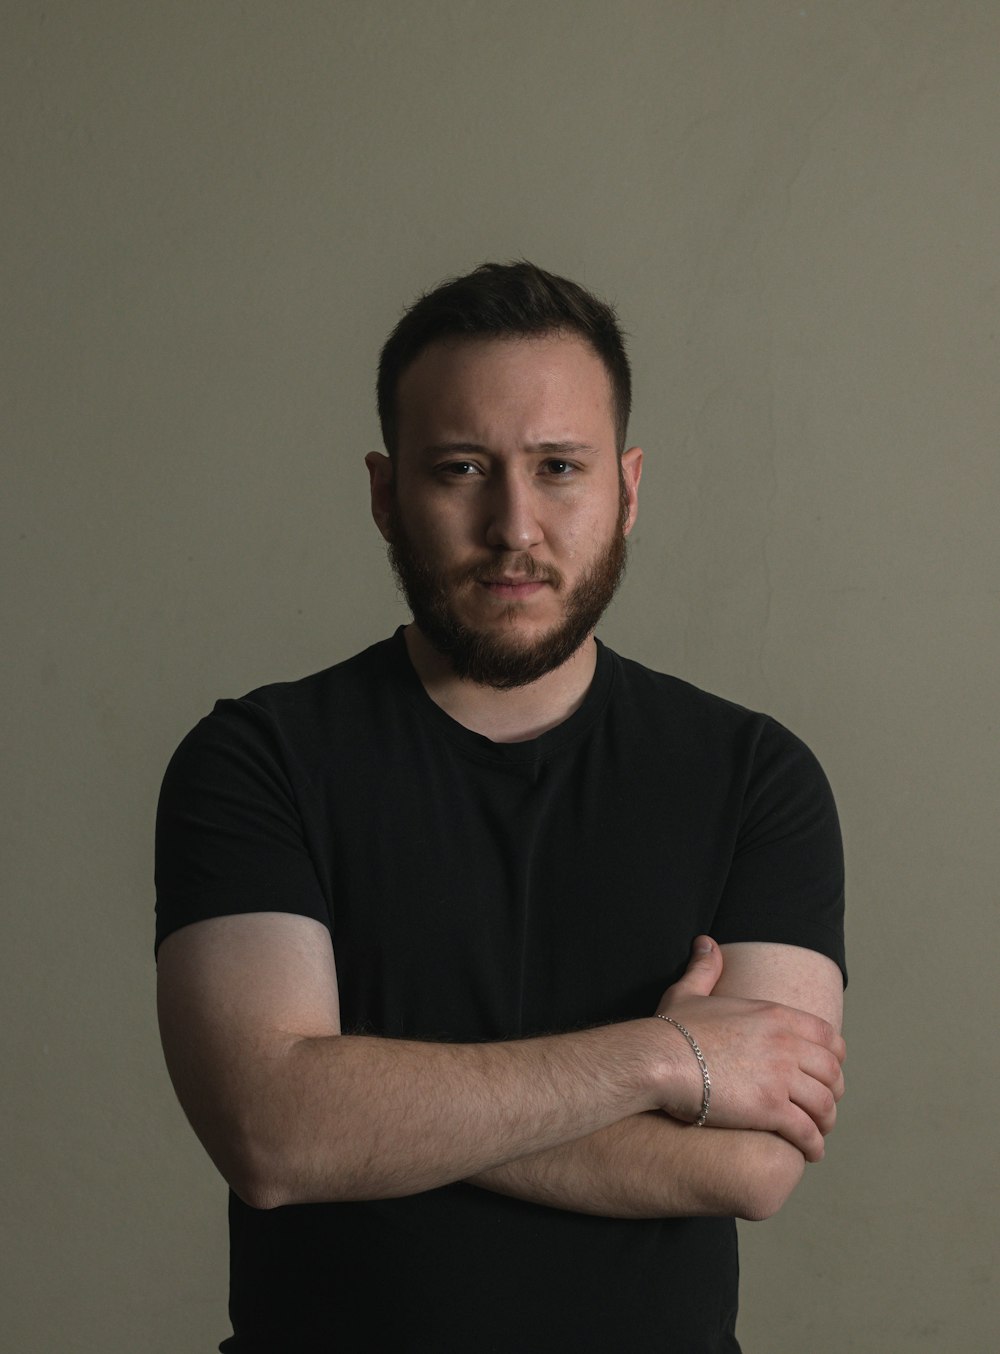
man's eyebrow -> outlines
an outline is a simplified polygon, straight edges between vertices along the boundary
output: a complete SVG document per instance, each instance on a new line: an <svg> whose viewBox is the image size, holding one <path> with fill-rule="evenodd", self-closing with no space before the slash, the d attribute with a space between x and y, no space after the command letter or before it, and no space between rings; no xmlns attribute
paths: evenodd
<svg viewBox="0 0 1000 1354"><path fill-rule="evenodd" d="M568 440L564 441L546 441L527 444L521 449L530 454L566 455L571 454L595 454L598 449L590 444ZM457 441L427 445L422 450L422 455L429 456L444 454L490 454L490 448L484 445L470 442Z"/></svg>
<svg viewBox="0 0 1000 1354"><path fill-rule="evenodd" d="M443 454L475 454L487 452L487 448L481 445L469 442L462 442L456 441L425 445L421 450L421 454L428 457Z"/></svg>
<svg viewBox="0 0 1000 1354"><path fill-rule="evenodd" d="M555 455L563 454L596 453L597 449L594 445L569 440L569 441L543 442L529 445L525 450L533 452L542 452Z"/></svg>

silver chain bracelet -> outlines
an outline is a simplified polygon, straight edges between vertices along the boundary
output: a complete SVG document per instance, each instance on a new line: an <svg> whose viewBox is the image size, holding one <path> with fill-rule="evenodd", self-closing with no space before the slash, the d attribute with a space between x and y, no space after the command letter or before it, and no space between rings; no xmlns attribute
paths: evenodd
<svg viewBox="0 0 1000 1354"><path fill-rule="evenodd" d="M657 1013L655 1017L669 1023L679 1030L689 1044L698 1062L703 1081L703 1096L700 1114L694 1122L694 1126L700 1127L705 1125L709 1110L711 1090L711 1081L707 1065L701 1050L698 1044L688 1029L680 1022L669 1016Z"/></svg>

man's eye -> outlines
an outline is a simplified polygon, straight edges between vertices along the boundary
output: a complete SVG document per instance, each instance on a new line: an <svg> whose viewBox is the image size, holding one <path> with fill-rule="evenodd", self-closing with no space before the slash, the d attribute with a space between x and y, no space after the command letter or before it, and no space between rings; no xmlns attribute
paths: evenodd
<svg viewBox="0 0 1000 1354"><path fill-rule="evenodd" d="M479 472L479 468L475 463L467 461L459 461L447 463L439 468L445 475L456 477L468 477Z"/></svg>
<svg viewBox="0 0 1000 1354"><path fill-rule="evenodd" d="M575 467L567 461L556 458L547 460L544 464L547 472L555 477L565 477L572 473Z"/></svg>

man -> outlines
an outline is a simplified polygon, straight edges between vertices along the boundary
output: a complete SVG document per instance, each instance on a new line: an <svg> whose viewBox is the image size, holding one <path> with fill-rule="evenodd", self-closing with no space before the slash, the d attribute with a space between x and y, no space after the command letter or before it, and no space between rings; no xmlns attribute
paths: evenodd
<svg viewBox="0 0 1000 1354"><path fill-rule="evenodd" d="M842 870L836 816L823 774L802 744L774 722L616 657L593 634L619 580L636 509L643 453L626 445L630 372L613 311L573 283L519 263L485 266L424 296L403 318L383 350L377 394L387 453L367 456L373 511L415 620L392 638L316 676L220 703L180 746L165 779L158 822L158 999L166 1058L182 1105L230 1187L232 1351L544 1351L736 1351L736 1218L774 1213L822 1151L841 1094Z"/></svg>

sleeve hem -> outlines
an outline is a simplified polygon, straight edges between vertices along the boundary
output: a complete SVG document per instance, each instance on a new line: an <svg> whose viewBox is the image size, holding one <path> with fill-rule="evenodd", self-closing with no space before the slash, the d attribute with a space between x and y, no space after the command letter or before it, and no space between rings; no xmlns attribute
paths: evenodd
<svg viewBox="0 0 1000 1354"><path fill-rule="evenodd" d="M164 939L173 933L197 922L223 916L232 916L268 912L284 913L304 916L318 921L330 931L330 920L325 911L307 907L293 898L289 899L271 893L254 897L245 893L235 897L221 897L216 891L202 898L190 896L184 904L172 903L169 908L169 920L158 917L154 945L154 959Z"/></svg>
<svg viewBox="0 0 1000 1354"><path fill-rule="evenodd" d="M832 960L839 967L846 989L848 978L843 941L840 933L819 922L804 924L801 917L788 917L775 913L756 916L753 925L734 925L709 931L718 944L749 942L769 942L794 945L815 951Z"/></svg>

